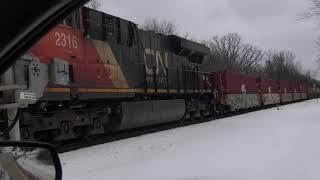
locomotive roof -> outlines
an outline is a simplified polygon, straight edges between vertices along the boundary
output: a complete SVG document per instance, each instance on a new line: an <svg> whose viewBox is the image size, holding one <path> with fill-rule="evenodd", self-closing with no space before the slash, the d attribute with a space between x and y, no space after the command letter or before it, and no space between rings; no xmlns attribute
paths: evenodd
<svg viewBox="0 0 320 180"><path fill-rule="evenodd" d="M154 33L156 34L167 37L172 43L174 47L178 51L182 49L185 49L193 52L194 53L202 55L209 55L210 53L210 49L206 46L197 42L190 40L174 35L167 35L159 33ZM92 9L87 7L82 7L84 8L95 14L100 14L100 16L104 16L107 18L114 18L118 19L123 22L127 22L130 23L136 27L140 31L142 31L147 32L147 31L137 27L139 25L131 21L112 15L108 14L104 12Z"/></svg>

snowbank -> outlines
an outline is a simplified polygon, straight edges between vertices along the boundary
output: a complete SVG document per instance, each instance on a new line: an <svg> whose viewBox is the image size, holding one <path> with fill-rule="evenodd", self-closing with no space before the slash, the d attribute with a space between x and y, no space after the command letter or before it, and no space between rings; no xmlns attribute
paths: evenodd
<svg viewBox="0 0 320 180"><path fill-rule="evenodd" d="M192 126L157 133L96 146L66 153L60 155L63 167L63 178L69 180L97 180L181 180L246 179L267 179L291 180L300 179L320 179L320 173L320 130L320 105L314 100L285 106L278 110L274 108Z"/></svg>

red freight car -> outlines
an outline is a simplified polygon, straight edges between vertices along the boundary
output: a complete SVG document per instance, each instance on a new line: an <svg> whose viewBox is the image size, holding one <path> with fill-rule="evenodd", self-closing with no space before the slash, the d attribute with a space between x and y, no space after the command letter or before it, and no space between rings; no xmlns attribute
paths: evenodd
<svg viewBox="0 0 320 180"><path fill-rule="evenodd" d="M277 82L275 80L264 78L258 78L257 81L260 92L261 98L263 105L270 105L279 104L280 102L279 86Z"/></svg>
<svg viewBox="0 0 320 180"><path fill-rule="evenodd" d="M313 84L309 84L308 87L308 97L309 99L316 98L317 98L316 91L317 90L316 85L314 82Z"/></svg>
<svg viewBox="0 0 320 180"><path fill-rule="evenodd" d="M293 96L292 92L291 83L290 81L279 81L280 91L281 102L284 103L292 102L293 100Z"/></svg>
<svg viewBox="0 0 320 180"><path fill-rule="evenodd" d="M256 82L256 78L254 77L234 72L223 71L211 74L210 83L214 85L215 89L219 92L220 102L224 105L228 107L232 111L234 111L242 109L246 109L256 107L260 105L259 97L257 91Z"/></svg>
<svg viewBox="0 0 320 180"><path fill-rule="evenodd" d="M300 83L296 81L292 81L293 98L294 101L299 101L301 98L301 94L300 94L301 92Z"/></svg>
<svg viewBox="0 0 320 180"><path fill-rule="evenodd" d="M304 100L308 98L308 84L306 83L301 83L301 99L302 99Z"/></svg>

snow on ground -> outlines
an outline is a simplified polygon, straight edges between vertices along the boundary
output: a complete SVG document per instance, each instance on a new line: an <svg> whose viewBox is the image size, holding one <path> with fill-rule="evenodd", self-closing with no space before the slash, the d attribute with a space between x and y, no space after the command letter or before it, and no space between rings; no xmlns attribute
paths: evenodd
<svg viewBox="0 0 320 180"><path fill-rule="evenodd" d="M315 99L305 102L284 106L279 111L275 108L228 118L201 124L162 132L82 149L60 155L63 167L63 178L67 180L165 180L241 180L259 180L263 179L268 180L274 179L285 180L320 179L320 106Z"/></svg>

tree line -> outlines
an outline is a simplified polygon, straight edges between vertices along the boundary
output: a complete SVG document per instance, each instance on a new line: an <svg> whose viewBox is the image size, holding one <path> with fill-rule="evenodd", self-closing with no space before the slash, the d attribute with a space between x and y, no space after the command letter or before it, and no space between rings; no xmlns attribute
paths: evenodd
<svg viewBox="0 0 320 180"><path fill-rule="evenodd" d="M248 74L264 76L278 80L292 80L292 79L310 82L313 82L311 71L305 71L297 60L295 55L292 51L282 50L264 50L254 45L247 42L237 33L229 33L221 36L215 36L208 40L196 41L205 45L210 48L211 52L204 65L205 71L211 72L214 71L221 71L226 70ZM140 27L145 30L152 30L158 33L169 35L179 35L176 25L172 22L165 20L161 21L155 18L148 18ZM192 40L195 39L190 38L188 34L179 36Z"/></svg>
<svg viewBox="0 0 320 180"><path fill-rule="evenodd" d="M292 80L292 79L311 82L312 81L312 72L303 70L302 65L296 60L296 56L292 51L280 50L264 50L254 45L247 43L243 39L239 34L235 33L229 33L222 36L216 36L209 40L203 42L210 48L211 52L207 61L205 65L207 71L216 71L227 70L249 74L258 75L262 76L269 77L276 80Z"/></svg>

